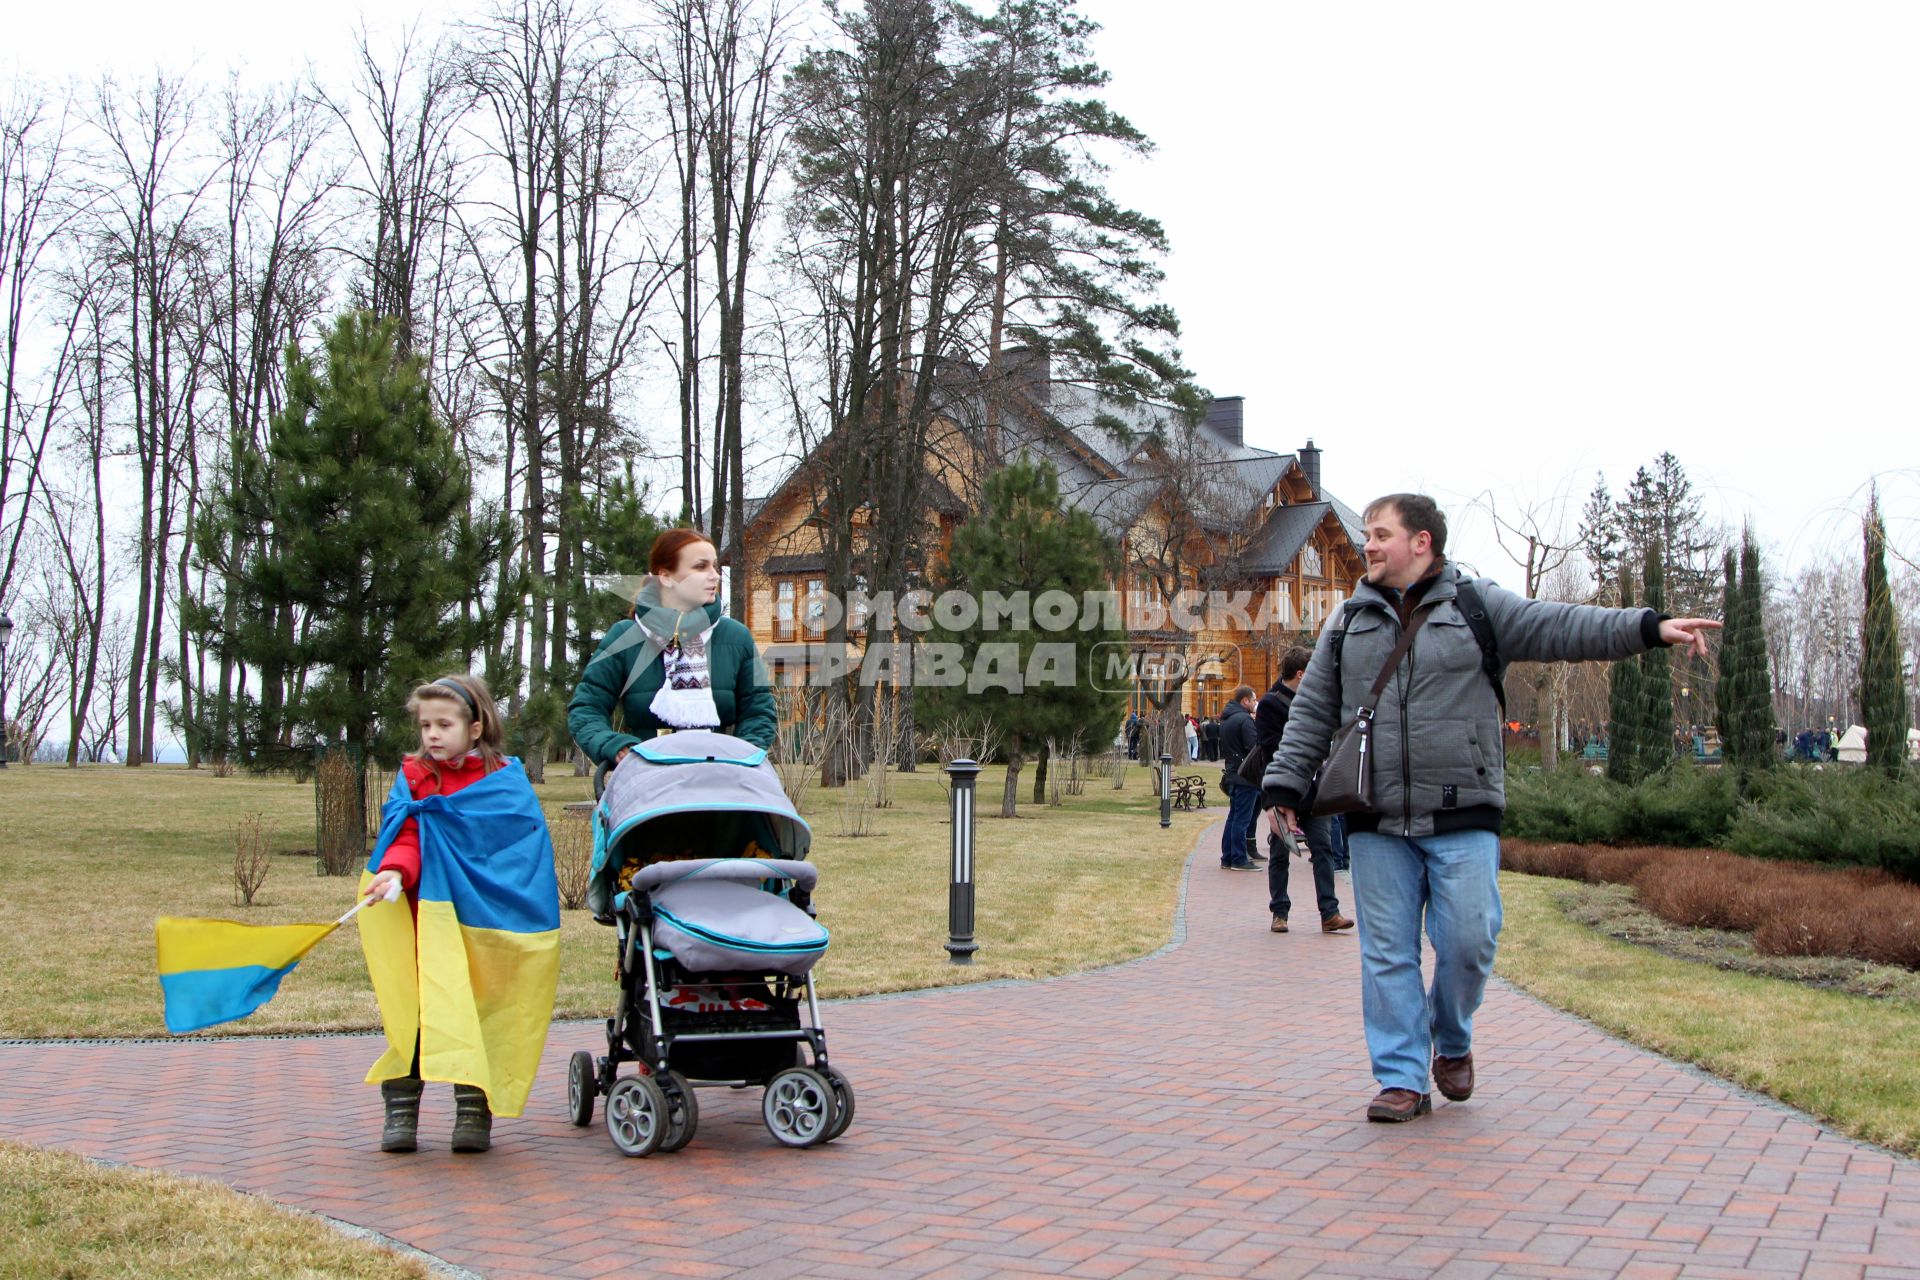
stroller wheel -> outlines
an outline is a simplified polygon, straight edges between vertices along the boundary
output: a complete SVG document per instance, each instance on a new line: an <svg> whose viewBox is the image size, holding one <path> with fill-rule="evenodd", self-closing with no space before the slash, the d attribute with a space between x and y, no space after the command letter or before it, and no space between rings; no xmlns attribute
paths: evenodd
<svg viewBox="0 0 1920 1280"><path fill-rule="evenodd" d="M699 1120L699 1109L696 1091L677 1073L669 1070L658 1073L655 1079L668 1103L668 1129L657 1150L666 1153L678 1151L693 1139Z"/></svg>
<svg viewBox="0 0 1920 1280"><path fill-rule="evenodd" d="M763 1099L763 1118L770 1133L785 1146L806 1147L825 1142L832 1136L837 1118L835 1091L825 1076L813 1069L796 1067L781 1071L767 1084Z"/></svg>
<svg viewBox="0 0 1920 1280"><path fill-rule="evenodd" d="M628 1076L617 1080L609 1092L605 1106L606 1125L616 1147L628 1157L643 1157L658 1149L667 1133L669 1108L665 1096L652 1079L641 1076Z"/></svg>
<svg viewBox="0 0 1920 1280"><path fill-rule="evenodd" d="M569 1061L568 1083L569 1117L575 1127L585 1127L591 1123L597 1091L593 1056L585 1051L576 1051Z"/></svg>
<svg viewBox="0 0 1920 1280"><path fill-rule="evenodd" d="M841 1136L851 1124L855 1113L855 1103L852 1088L844 1075L836 1069L829 1066L820 1069L820 1073L829 1083L833 1090L836 1110L834 1123L823 1141L831 1141Z"/></svg>

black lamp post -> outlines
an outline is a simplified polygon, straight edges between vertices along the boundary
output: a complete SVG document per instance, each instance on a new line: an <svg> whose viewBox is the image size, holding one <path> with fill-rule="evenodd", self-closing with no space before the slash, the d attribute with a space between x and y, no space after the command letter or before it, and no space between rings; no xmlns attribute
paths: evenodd
<svg viewBox="0 0 1920 1280"><path fill-rule="evenodd" d="M950 870L949 921L950 939L944 944L954 965L970 965L977 946L973 939L975 906L973 875L975 798L976 782L981 766L968 759L956 759L945 767L951 781L951 820L952 842Z"/></svg>
<svg viewBox="0 0 1920 1280"><path fill-rule="evenodd" d="M6 680L6 652L14 626L9 616L0 613L0 769L6 768L9 743L5 706Z"/></svg>
<svg viewBox="0 0 1920 1280"><path fill-rule="evenodd" d="M1160 764L1160 792L1161 804L1160 825L1163 829L1171 827L1170 771L1172 758L1171 754L1163 751L1159 758Z"/></svg>

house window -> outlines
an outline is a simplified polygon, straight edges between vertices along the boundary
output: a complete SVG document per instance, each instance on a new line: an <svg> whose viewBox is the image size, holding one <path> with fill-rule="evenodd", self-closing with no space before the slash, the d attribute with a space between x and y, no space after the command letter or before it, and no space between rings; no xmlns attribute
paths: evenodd
<svg viewBox="0 0 1920 1280"><path fill-rule="evenodd" d="M1301 571L1304 576L1324 577L1320 550L1310 542L1302 550L1300 554Z"/></svg>
<svg viewBox="0 0 1920 1280"><path fill-rule="evenodd" d="M809 630L822 630L825 611L824 581L820 579L809 579L806 585L804 617Z"/></svg>
<svg viewBox="0 0 1920 1280"><path fill-rule="evenodd" d="M854 580L854 599L850 602L848 614L850 631L856 632L864 628L868 612L865 598L868 588L867 580L864 575L856 574Z"/></svg>
<svg viewBox="0 0 1920 1280"><path fill-rule="evenodd" d="M775 619L778 626L783 630L791 630L794 618L795 583L791 580L779 580L776 585Z"/></svg>

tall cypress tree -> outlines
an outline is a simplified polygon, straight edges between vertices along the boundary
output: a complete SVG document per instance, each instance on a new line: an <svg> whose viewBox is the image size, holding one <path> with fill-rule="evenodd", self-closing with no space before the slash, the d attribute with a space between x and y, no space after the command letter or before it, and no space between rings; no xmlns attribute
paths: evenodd
<svg viewBox="0 0 1920 1280"><path fill-rule="evenodd" d="M1656 647L1641 655L1638 661L1641 667L1638 714L1635 718L1639 776L1644 777L1667 766L1675 758L1673 697L1670 656L1666 647ZM1665 611L1664 566L1661 544L1651 542L1645 547L1642 580L1645 605L1657 613Z"/></svg>
<svg viewBox="0 0 1920 1280"><path fill-rule="evenodd" d="M1734 603L1739 617L1736 633L1738 678L1732 693L1735 731L1741 740L1737 753L1741 769L1769 768L1778 758L1771 693L1772 687L1764 619L1764 589L1759 550L1750 528L1744 531L1740 556L1740 580Z"/></svg>
<svg viewBox="0 0 1920 1280"><path fill-rule="evenodd" d="M1741 602L1737 555L1730 547L1723 554L1722 628L1718 646L1718 676L1715 688L1715 719L1726 766L1737 768L1742 766L1741 752L1744 742L1738 722L1739 710L1738 690L1740 678L1739 666L1742 656L1740 632L1744 617Z"/></svg>
<svg viewBox="0 0 1920 1280"><path fill-rule="evenodd" d="M1609 670L1610 689L1607 775L1611 780L1626 784L1634 783L1640 779L1638 717L1640 698L1641 667L1637 657L1614 662ZM1619 588L1621 607L1630 609L1633 605L1632 576L1623 569L1620 575Z"/></svg>
<svg viewBox="0 0 1920 1280"><path fill-rule="evenodd" d="M1864 610L1862 643L1860 700L1862 719L1868 735L1867 762L1896 777L1905 768L1910 720L1902 669L1902 651L1885 562L1885 531L1875 492L1871 499L1864 526Z"/></svg>

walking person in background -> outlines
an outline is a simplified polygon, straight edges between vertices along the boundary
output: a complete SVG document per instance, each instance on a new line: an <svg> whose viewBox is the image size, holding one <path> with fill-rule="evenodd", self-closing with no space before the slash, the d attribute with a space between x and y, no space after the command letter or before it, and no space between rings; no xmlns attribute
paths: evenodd
<svg viewBox="0 0 1920 1280"><path fill-rule="evenodd" d="M1471 579L1445 560L1446 520L1435 503L1425 495L1393 494L1374 501L1364 512L1366 574L1348 602L1330 617L1292 704L1283 740L1264 776L1264 789L1283 821L1292 823L1337 732L1363 707L1371 709L1371 796L1366 808L1349 815L1352 876L1362 956L1363 1015L1370 1059L1381 1090L1366 1109L1370 1121L1403 1122L1430 1112L1429 1078L1450 1100L1463 1101L1475 1090L1472 1028L1494 960L1502 913L1497 878L1504 797L1503 698L1497 683L1504 661L1613 660L1666 645L1704 656L1706 633L1721 624L1700 618L1670 619L1650 610L1571 605L1516 596L1486 579ZM1423 989L1420 963L1422 925L1435 951L1431 989Z"/></svg>
<svg viewBox="0 0 1920 1280"><path fill-rule="evenodd" d="M1252 714L1255 706L1254 689L1244 684L1236 689L1222 717L1220 739L1225 762L1222 777L1229 799L1229 808L1221 845L1221 866L1231 870L1250 871L1259 869L1248 854L1247 845L1254 828L1260 796L1260 788L1239 776L1240 765L1257 744Z"/></svg>
<svg viewBox="0 0 1920 1280"><path fill-rule="evenodd" d="M1260 777L1281 742L1295 693L1311 661L1313 650L1295 645L1282 656L1279 678L1258 703L1255 712L1256 747L1252 759L1241 771L1251 779ZM1341 915L1334 877L1337 863L1336 818L1303 811L1297 816L1309 855L1322 932L1337 933L1354 928L1354 920ZM1264 808L1271 828L1268 839L1270 860L1268 868L1270 932L1288 933L1291 902L1288 890L1290 877L1289 834L1282 824L1278 810L1270 806Z"/></svg>
<svg viewBox="0 0 1920 1280"><path fill-rule="evenodd" d="M1188 761L1198 760L1199 738L1197 723L1191 714L1183 716Z"/></svg>

